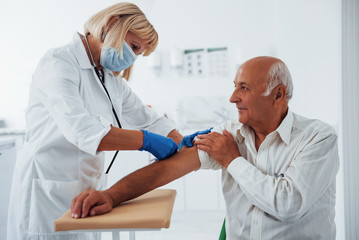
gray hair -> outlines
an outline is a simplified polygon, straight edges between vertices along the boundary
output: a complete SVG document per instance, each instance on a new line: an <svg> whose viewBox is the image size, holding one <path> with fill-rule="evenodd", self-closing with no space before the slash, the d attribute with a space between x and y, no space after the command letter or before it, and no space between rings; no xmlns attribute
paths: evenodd
<svg viewBox="0 0 359 240"><path fill-rule="evenodd" d="M285 63L281 61L278 61L273 64L272 65L269 70L267 75L268 79L267 88L266 92L262 95L267 96L271 93L274 88L281 84L283 84L286 88L287 92L286 97L291 100L293 93L293 87L292 78L290 73Z"/></svg>

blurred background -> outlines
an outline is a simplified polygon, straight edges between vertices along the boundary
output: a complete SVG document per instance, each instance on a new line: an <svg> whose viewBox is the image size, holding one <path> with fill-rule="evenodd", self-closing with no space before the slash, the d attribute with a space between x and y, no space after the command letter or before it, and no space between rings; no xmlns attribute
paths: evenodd
<svg viewBox="0 0 359 240"><path fill-rule="evenodd" d="M286 63L291 72L294 84L294 95L289 105L292 111L310 118L320 119L330 124L339 132L341 131L342 103L342 0L251 0L133 0L144 12L159 34L159 46L150 57L139 57L134 66L134 71L129 83L145 104L149 105L160 114L176 122L179 129L184 134L212 126L224 121L236 119L236 109L228 101L234 87L233 82L236 70L240 64L252 57L266 55L280 58ZM83 24L92 15L102 9L121 1L67 0L56 1L40 0L15 0L9 1L1 0L0 17L0 66L2 74L0 80L0 138L16 139L16 149L21 147L25 126L25 114L32 74L40 59L47 50L70 42L75 32L83 33ZM224 216L224 204L221 191L220 172L210 171L197 171L164 187L178 189L173 218L170 229L154 233L139 233L136 239L182 239L189 236L193 239L217 239ZM107 185L111 185L117 180L132 171L149 163L150 157L145 152L121 152L110 173ZM337 201L336 210L337 239L345 239L343 167L337 176ZM342 157L342 140L340 140L341 152ZM5 202L7 194L2 194ZM104 239L110 238L105 234ZM112 153L108 153L109 160Z"/></svg>

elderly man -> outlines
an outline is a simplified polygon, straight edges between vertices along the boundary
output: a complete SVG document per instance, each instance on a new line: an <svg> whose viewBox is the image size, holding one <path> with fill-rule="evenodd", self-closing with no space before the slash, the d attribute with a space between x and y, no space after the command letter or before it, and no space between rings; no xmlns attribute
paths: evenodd
<svg viewBox="0 0 359 240"><path fill-rule="evenodd" d="M222 169L223 192L226 205L226 230L228 239L335 239L336 232L334 220L335 190L335 180L339 164L338 158L337 135L332 127L318 120L312 120L293 113L288 108L288 102L292 96L293 88L290 74L286 66L281 60L270 57L256 57L245 62L239 69L234 81L235 89L229 101L236 104L239 114L239 122L227 122L214 129L212 133L197 136L196 147L185 148L166 160L157 162L138 170L122 179L106 191L85 191L73 199L71 208L74 218L105 213L121 203L167 183L198 169Z"/></svg>

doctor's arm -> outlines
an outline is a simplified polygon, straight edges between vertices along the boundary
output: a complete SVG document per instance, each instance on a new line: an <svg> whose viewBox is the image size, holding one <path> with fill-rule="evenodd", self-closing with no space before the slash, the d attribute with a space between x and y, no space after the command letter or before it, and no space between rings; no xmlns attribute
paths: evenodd
<svg viewBox="0 0 359 240"><path fill-rule="evenodd" d="M124 150L137 150L142 148L144 135L142 131L135 130L131 130L123 129L111 126L110 130L103 138L100 143L98 147L98 151ZM171 138L177 145L181 141L183 137L178 131L174 129L169 133L167 137Z"/></svg>
<svg viewBox="0 0 359 240"><path fill-rule="evenodd" d="M97 150L100 151L123 150L137 150L141 148L142 148L143 142L143 132L135 130L130 130L122 129L115 127L111 126L111 128L109 132L103 137L99 145Z"/></svg>
<svg viewBox="0 0 359 240"><path fill-rule="evenodd" d="M66 53L55 51L56 52L49 51L41 61L33 76L33 88L37 95L36 95L47 110L65 138L79 149L92 155L96 155L98 150L135 150L139 149L149 151L159 159L162 159L175 153L177 149L177 145L172 139L164 137L170 133L174 128L163 119L158 117L155 113L142 104L138 97L131 93L130 88L126 85L123 92L124 96L123 111L122 110L125 125L133 129L143 129L148 130L147 135L142 131L135 131L116 128L111 126L111 121L109 121L98 113L92 113L85 107L88 103L85 103L80 90L81 82L79 76L79 71L76 67L77 63L70 60ZM161 135L151 133L156 132ZM119 86L119 90L123 89Z"/></svg>
<svg viewBox="0 0 359 240"><path fill-rule="evenodd" d="M161 116L155 112L152 108L144 104L134 91L128 86L127 82L122 79L118 82L119 84L119 89L121 89L122 102L122 110L121 123L125 128L136 129L142 129L171 138L178 144L183 138L181 134L176 130L175 131L175 126L172 121L169 120L163 116Z"/></svg>
<svg viewBox="0 0 359 240"><path fill-rule="evenodd" d="M158 159L163 159L168 157L175 153L177 149L177 145L182 139L182 135L174 129L175 127L172 122L165 118L160 116L148 106L144 105L135 93L131 89L124 80L119 80L118 83L119 84L118 88L121 93L122 99L119 103L122 104L122 110L121 123L124 129L111 126L110 130L102 139L98 147L98 151L109 150L145 150L153 154ZM137 129L142 131L130 130L125 130L128 129Z"/></svg>
<svg viewBox="0 0 359 240"><path fill-rule="evenodd" d="M167 137L144 130L139 131L135 130L128 130L115 127L111 126L110 130L102 139L98 147L97 151L124 150L143 150L147 151L151 153L158 159L163 159L168 157L174 154L177 150L177 144L172 138L179 142L182 136L175 130L171 131L168 135L170 137Z"/></svg>
<svg viewBox="0 0 359 240"><path fill-rule="evenodd" d="M81 193L72 200L71 209L73 217L77 218L103 214L110 211L121 203L137 197L158 187L162 186L183 176L195 170L199 169L200 163L196 147L184 148L176 154L165 160L156 162L138 170L128 175L119 181L110 188L104 191L87 190Z"/></svg>

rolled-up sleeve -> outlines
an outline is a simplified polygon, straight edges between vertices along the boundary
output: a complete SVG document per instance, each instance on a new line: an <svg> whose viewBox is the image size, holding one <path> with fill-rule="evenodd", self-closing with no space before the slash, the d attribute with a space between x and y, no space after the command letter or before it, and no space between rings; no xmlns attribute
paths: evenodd
<svg viewBox="0 0 359 240"><path fill-rule="evenodd" d="M92 116L85 107L83 100L80 95L80 78L78 70L70 62L65 54L53 52L50 52L42 59L33 76L33 83L41 101L44 105L66 139L70 142L78 147L79 149L92 155L96 155L99 143L106 134L110 131L111 125L110 121L101 116Z"/></svg>
<svg viewBox="0 0 359 240"><path fill-rule="evenodd" d="M201 165L200 169L208 169L217 170L221 168L221 165L217 163L214 159L211 158L209 154L204 151L198 149L198 154Z"/></svg>
<svg viewBox="0 0 359 240"><path fill-rule="evenodd" d="M206 152L198 149L198 154L201 165L200 169L208 169L217 170L222 168L222 166L216 161ZM222 134L224 129L226 129L231 132L232 132L232 129L228 126L230 122L226 122L222 124L213 128L212 132L217 132L221 134Z"/></svg>

